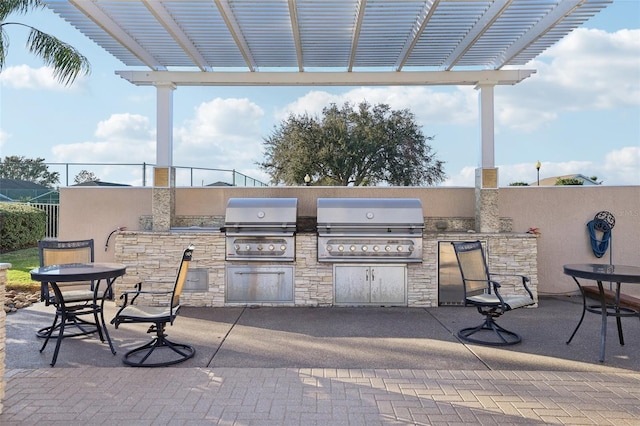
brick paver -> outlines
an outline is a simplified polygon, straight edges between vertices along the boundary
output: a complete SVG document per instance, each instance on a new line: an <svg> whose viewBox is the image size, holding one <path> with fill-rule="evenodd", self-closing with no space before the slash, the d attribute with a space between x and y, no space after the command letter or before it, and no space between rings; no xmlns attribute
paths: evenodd
<svg viewBox="0 0 640 426"><path fill-rule="evenodd" d="M191 425L206 424L235 425L350 425L513 424L587 424L640 425L640 373L517 371L452 371L375 369L269 368L165 368L161 369L99 368L82 367L7 371L7 387L3 413L0 417L1 425L112 424L154 425L159 424Z"/></svg>

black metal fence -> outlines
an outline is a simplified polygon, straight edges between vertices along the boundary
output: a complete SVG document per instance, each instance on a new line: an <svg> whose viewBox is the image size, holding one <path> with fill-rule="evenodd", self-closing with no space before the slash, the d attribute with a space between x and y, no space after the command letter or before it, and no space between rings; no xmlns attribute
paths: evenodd
<svg viewBox="0 0 640 426"><path fill-rule="evenodd" d="M75 178L80 172L85 171L92 173L102 182L110 181L107 183L140 186L147 186L153 183L153 172L155 165L148 163L45 163L48 167L50 172L58 172L60 176L60 186L69 186L75 184ZM245 186L249 187L268 186L268 184L232 169L178 166L172 166L176 171L176 186ZM100 171L107 171L111 174L117 174L121 177L114 179L103 179Z"/></svg>

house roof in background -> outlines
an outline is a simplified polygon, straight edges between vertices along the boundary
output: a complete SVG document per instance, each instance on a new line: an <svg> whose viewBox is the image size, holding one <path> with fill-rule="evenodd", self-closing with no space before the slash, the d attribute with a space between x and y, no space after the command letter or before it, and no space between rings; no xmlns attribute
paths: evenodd
<svg viewBox="0 0 640 426"><path fill-rule="evenodd" d="M116 183L99 181L86 181L88 182L84 182L77 184L71 185L74 186L92 186L111 187L117 187L130 186L132 185Z"/></svg>
<svg viewBox="0 0 640 426"><path fill-rule="evenodd" d="M567 175L559 176L540 179L539 186L555 186L557 179L576 179L582 181L584 185L600 185L600 183L593 180L591 178L581 174L571 174ZM537 182L529 184L532 186L536 186Z"/></svg>
<svg viewBox="0 0 640 426"><path fill-rule="evenodd" d="M42 185L32 182L15 179L0 178L0 189L23 190L42 190L49 191L52 189Z"/></svg>

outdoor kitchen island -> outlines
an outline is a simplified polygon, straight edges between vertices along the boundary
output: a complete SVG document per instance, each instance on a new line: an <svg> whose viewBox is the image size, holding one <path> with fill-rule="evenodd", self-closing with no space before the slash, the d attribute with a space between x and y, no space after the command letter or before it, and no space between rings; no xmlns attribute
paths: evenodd
<svg viewBox="0 0 640 426"><path fill-rule="evenodd" d="M121 231L115 238L115 260L127 265L127 275L115 285L116 296L136 282L143 281L158 290L170 288L181 251L190 244L194 244L195 250L187 283L181 297L181 303L185 306L325 306L359 305L425 307L439 306L439 249L453 241L481 240L487 247L489 267L496 272L528 275L531 279L530 287L537 302L537 239L531 234L510 232L488 233L467 232L468 220L425 217L421 235L412 240L421 244L421 259L404 262L390 262L362 259L350 263L318 261L318 231L307 223L316 223L316 218L299 218L295 238L295 255L293 259L276 260L270 259L260 260L259 267L268 271L271 267L276 271L283 268L292 271L292 297L272 301L238 297L236 291L230 299L227 287L229 269L255 268L257 260L227 259L228 250L224 228L224 217L210 219L219 227L180 227L167 232L139 231ZM339 275L353 271L369 279L372 267L377 278L388 272L394 282L393 297L385 299L348 299L353 290L339 292L336 301L336 277L336 267ZM500 290L508 294L510 283L505 282ZM443 220L448 222L447 231L441 230Z"/></svg>

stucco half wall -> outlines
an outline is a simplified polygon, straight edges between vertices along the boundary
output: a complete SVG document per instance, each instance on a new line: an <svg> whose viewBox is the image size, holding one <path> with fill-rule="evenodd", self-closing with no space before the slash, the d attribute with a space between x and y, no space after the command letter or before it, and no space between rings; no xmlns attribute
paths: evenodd
<svg viewBox="0 0 640 426"><path fill-rule="evenodd" d="M538 228L541 233L538 242L538 291L540 295L574 293L577 288L572 279L563 274L561 265L569 263L609 263L611 257L613 263L640 266L640 186L597 186L593 187L564 186L560 187L507 187L499 189L499 201L500 217L510 222L512 231L524 233L530 228ZM283 187L249 188L239 187L176 188L176 217L201 218L224 215L227 199L233 197L293 197L298 199L298 215L302 217L315 217L316 199L323 197L408 197L421 199L426 220L473 220L475 208L475 188L405 188ZM59 236L60 240L94 238L96 242L96 261L114 261L114 254L112 244L105 252L104 245L109 234L118 227L125 227L129 230L141 230L144 225L142 218L151 216L152 188L117 188L69 187L61 189ZM586 225L602 209L611 212L616 219L609 250L601 259L596 258L592 251ZM640 286L626 285L625 292L640 296Z"/></svg>

